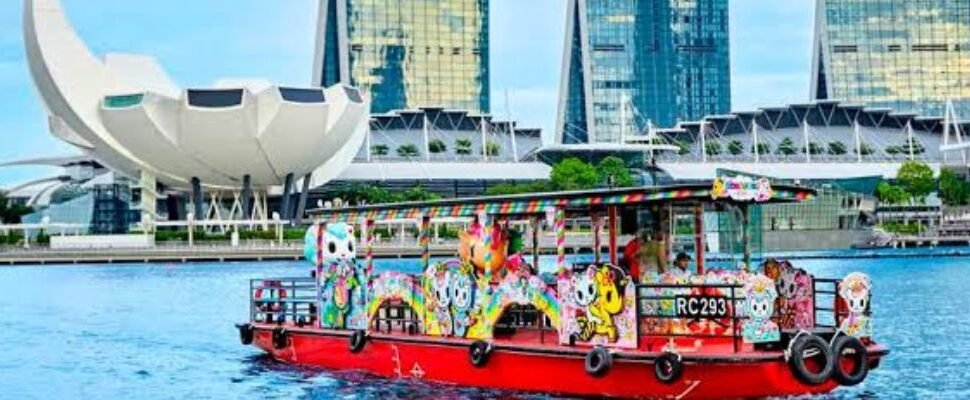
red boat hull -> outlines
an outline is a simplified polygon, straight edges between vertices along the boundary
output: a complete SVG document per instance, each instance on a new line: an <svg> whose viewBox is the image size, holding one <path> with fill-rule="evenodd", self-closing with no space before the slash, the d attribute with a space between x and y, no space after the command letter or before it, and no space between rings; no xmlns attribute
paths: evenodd
<svg viewBox="0 0 970 400"><path fill-rule="evenodd" d="M277 351L272 344L272 325L255 325L254 344L279 360L291 364L337 370L363 371L387 378L418 379L474 387L578 396L666 399L702 399L753 398L823 393L834 390L838 385L832 380L818 386L808 386L801 383L792 375L780 352L754 352L715 354L684 354L684 375L673 384L664 384L655 378L652 358L659 354L641 351L615 353L612 366L602 377L593 377L585 372L585 355L589 348L574 348L553 344L539 345L496 342L486 365L480 368L473 366L469 360L470 341L458 339L443 339L414 336L371 334L362 350L355 354L350 351L350 332L288 328L288 346ZM885 354L885 350L873 345L870 349L870 364Z"/></svg>

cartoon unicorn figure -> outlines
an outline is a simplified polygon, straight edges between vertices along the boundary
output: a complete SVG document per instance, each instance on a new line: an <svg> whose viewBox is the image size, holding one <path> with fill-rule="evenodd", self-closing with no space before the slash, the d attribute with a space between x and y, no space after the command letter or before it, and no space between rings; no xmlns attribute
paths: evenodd
<svg viewBox="0 0 970 400"><path fill-rule="evenodd" d="M774 305L777 295L774 280L762 275L756 275L749 278L743 287L742 292L745 296L744 311L748 319L743 322L742 329L742 335L745 341L753 343L777 342L780 338L780 330L777 324L771 320L774 310Z"/></svg>
<svg viewBox="0 0 970 400"><path fill-rule="evenodd" d="M474 267L468 264L463 264L458 269L451 271L451 309L454 335L460 337L465 337L469 329L476 321L473 311L476 303L476 284L474 274L472 270Z"/></svg>
<svg viewBox="0 0 970 400"><path fill-rule="evenodd" d="M863 337L870 336L872 330L870 317L866 315L870 303L871 293L871 282L868 276L861 273L856 272L850 274L844 278L839 288L839 295L845 303L848 310L848 314L842 321L839 328L848 335L856 337Z"/></svg>

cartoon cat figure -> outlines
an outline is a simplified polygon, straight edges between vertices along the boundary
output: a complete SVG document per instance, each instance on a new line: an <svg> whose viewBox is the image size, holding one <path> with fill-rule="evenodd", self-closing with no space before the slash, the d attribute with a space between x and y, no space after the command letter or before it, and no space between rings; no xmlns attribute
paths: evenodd
<svg viewBox="0 0 970 400"><path fill-rule="evenodd" d="M476 281L472 270L474 267L468 264L464 264L451 272L451 308L453 327L453 334L458 337L465 337L469 329L477 320L475 313L474 314L477 299L476 292Z"/></svg>
<svg viewBox="0 0 970 400"><path fill-rule="evenodd" d="M603 266L598 268L592 267L585 272L580 274L579 278L574 280L573 298L576 305L586 310L586 316L576 317L579 330L578 334L579 340L588 341L597 335L603 335L611 342L616 342L618 335L617 328L613 321L613 315L619 314L623 308L623 297L620 293L620 288L626 286L626 278L618 279L623 272L612 266Z"/></svg>
<svg viewBox="0 0 970 400"><path fill-rule="evenodd" d="M312 225L307 231L304 237L304 258L313 265L324 265L342 260L347 261L356 260L356 251L354 231L353 226L345 223L333 223L325 225L319 224Z"/></svg>
<svg viewBox="0 0 970 400"><path fill-rule="evenodd" d="M871 282L868 276L857 272L850 274L844 278L839 288L839 295L845 303L848 310L848 314L842 321L839 328L845 333L851 336L858 337L864 337L871 336L872 329L870 317L866 315L870 304L871 296Z"/></svg>
<svg viewBox="0 0 970 400"><path fill-rule="evenodd" d="M319 224L311 226L304 237L306 259L317 267L317 277L320 285L321 325L328 328L348 328L348 314L358 315L364 311L364 291L361 286L367 278L360 276L356 263L355 241L354 230L351 225L343 223L332 223L324 226ZM359 320L352 327L359 327ZM350 318L356 321L360 318Z"/></svg>
<svg viewBox="0 0 970 400"><path fill-rule="evenodd" d="M747 320L743 321L742 334L745 341L751 343L777 342L780 338L780 330L777 324L771 320L774 310L774 305L777 294L774 281L767 277L760 275L754 275L746 282L742 290L745 297L744 310Z"/></svg>

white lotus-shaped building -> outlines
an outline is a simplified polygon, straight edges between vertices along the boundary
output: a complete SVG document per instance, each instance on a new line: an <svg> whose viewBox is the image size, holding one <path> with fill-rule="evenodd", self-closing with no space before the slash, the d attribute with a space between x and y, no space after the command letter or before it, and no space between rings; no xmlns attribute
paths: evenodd
<svg viewBox="0 0 970 400"><path fill-rule="evenodd" d="M187 188L200 183L211 190L241 188L245 181L255 189L283 185L313 172L313 185L325 182L337 176L350 163L364 141L369 117L369 104L357 89L344 86L326 88L290 88L252 82L243 83L221 82L211 89L182 89L176 87L152 57L109 54L102 60L94 56L73 30L57 0L25 0L24 33L30 71L39 93L49 112L51 133L117 171L174 188Z"/></svg>

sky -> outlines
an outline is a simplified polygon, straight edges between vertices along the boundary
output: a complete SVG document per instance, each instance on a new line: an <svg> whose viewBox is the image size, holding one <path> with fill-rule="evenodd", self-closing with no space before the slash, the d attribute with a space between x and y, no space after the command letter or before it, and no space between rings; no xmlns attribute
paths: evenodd
<svg viewBox="0 0 970 400"><path fill-rule="evenodd" d="M311 84L317 0L181 0L153 1L109 0L61 0L69 18L83 39L98 56L112 51L153 55L177 83L185 87L207 86L220 78L262 78L281 84L304 86ZM566 10L566 0L491 0L491 75L493 113L503 118L509 114L523 126L542 128L548 135L554 131L559 92ZM730 0L732 109L739 111L808 100L814 0ZM0 162L36 157L72 155L77 152L47 133L45 112L28 73L22 35L22 0L6 0L0 11ZM57 172L43 167L0 168L0 189Z"/></svg>

